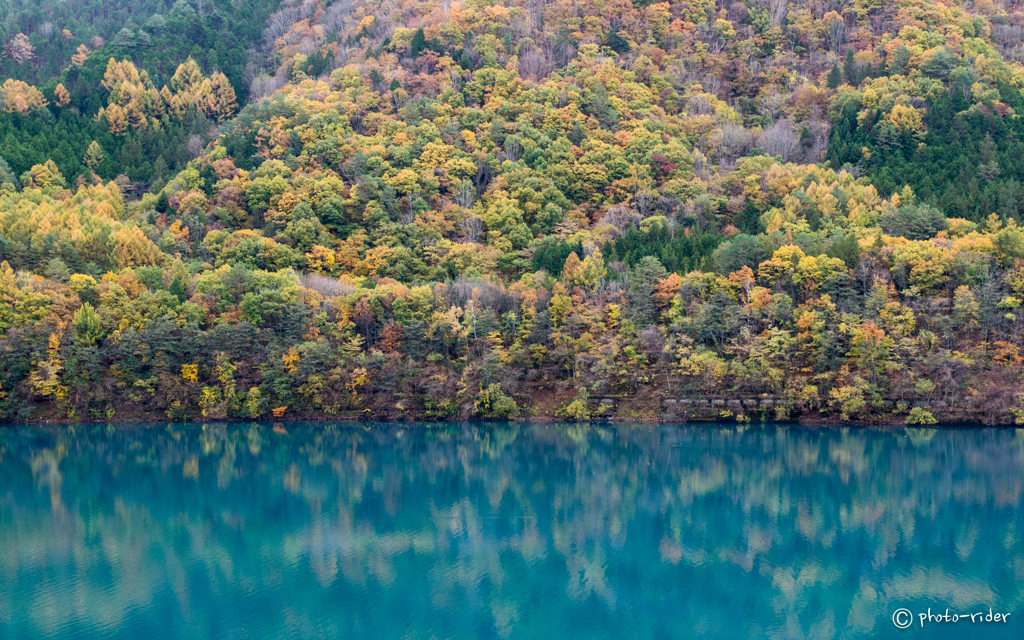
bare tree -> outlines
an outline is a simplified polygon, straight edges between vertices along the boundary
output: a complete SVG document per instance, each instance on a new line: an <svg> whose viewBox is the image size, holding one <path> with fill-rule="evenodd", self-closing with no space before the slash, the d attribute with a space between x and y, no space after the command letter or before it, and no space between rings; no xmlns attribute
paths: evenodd
<svg viewBox="0 0 1024 640"><path fill-rule="evenodd" d="M323 275L313 273L299 274L299 284L306 288L317 292L326 297L344 297L349 295L355 291L354 284Z"/></svg>
<svg viewBox="0 0 1024 640"><path fill-rule="evenodd" d="M504 152L509 161L516 162L522 157L523 148L518 136L510 135L505 138L504 145Z"/></svg>
<svg viewBox="0 0 1024 640"><path fill-rule="evenodd" d="M692 95L688 100L688 109L690 115L710 115L714 114L714 108L709 99L702 95Z"/></svg>
<svg viewBox="0 0 1024 640"><path fill-rule="evenodd" d="M784 108L787 100L787 98L784 94L780 93L777 87L772 86L768 92L762 95L760 102L760 112L770 118L774 121Z"/></svg>
<svg viewBox="0 0 1024 640"><path fill-rule="evenodd" d="M783 162L787 162L795 157L799 149L799 137L795 130L793 123L788 119L781 119L771 127L761 132L757 137L757 144L768 156L780 156Z"/></svg>
<svg viewBox="0 0 1024 640"><path fill-rule="evenodd" d="M477 196L476 190L471 180L466 179L460 183L454 195L454 202L459 206L465 209L471 208Z"/></svg>
<svg viewBox="0 0 1024 640"><path fill-rule="evenodd" d="M547 77L554 69L554 64L550 60L546 52L531 45L525 48L519 57L519 62L520 72L526 77L533 80L540 80Z"/></svg>
<svg viewBox="0 0 1024 640"><path fill-rule="evenodd" d="M656 194L646 186L641 186L636 192L633 203L637 211L642 218L646 218L654 207L656 203Z"/></svg>
<svg viewBox="0 0 1024 640"><path fill-rule="evenodd" d="M826 24L826 38L829 44L830 50L837 55L838 55L846 41L846 33L847 31L845 22L840 18L835 16Z"/></svg>
<svg viewBox="0 0 1024 640"><path fill-rule="evenodd" d="M737 158L748 151L752 142L753 138L752 134L741 125L727 124L721 127L719 138L719 142L720 154L723 161L730 163Z"/></svg>
<svg viewBox="0 0 1024 640"><path fill-rule="evenodd" d="M466 242L475 243L479 241L483 234L484 228L484 222L480 217L473 215L465 217L461 225Z"/></svg>
<svg viewBox="0 0 1024 640"><path fill-rule="evenodd" d="M274 77L261 73L250 82L250 100L258 100L267 97L271 95L287 83L287 79Z"/></svg>
<svg viewBox="0 0 1024 640"><path fill-rule="evenodd" d="M768 0L769 17L773 27L781 27L787 18L788 10L788 0Z"/></svg>
<svg viewBox="0 0 1024 640"><path fill-rule="evenodd" d="M622 205L615 205L608 208L607 212L600 221L600 224L613 226L620 234L625 234L629 227L639 221L639 215L630 212L628 208Z"/></svg>
<svg viewBox="0 0 1024 640"><path fill-rule="evenodd" d="M187 145L187 150L190 158L195 158L201 153L205 146L203 138L196 134L190 135Z"/></svg>

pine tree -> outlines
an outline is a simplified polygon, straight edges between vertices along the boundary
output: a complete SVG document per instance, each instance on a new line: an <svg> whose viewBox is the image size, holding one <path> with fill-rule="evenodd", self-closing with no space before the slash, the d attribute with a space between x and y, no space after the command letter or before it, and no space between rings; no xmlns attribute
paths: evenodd
<svg viewBox="0 0 1024 640"><path fill-rule="evenodd" d="M0 157L0 192L7 191L16 191L18 182L17 178L4 158Z"/></svg>
<svg viewBox="0 0 1024 640"><path fill-rule="evenodd" d="M158 91L153 87L147 88L146 97L146 103L149 111L153 116L158 118L165 113L165 102L159 91Z"/></svg>
<svg viewBox="0 0 1024 640"><path fill-rule="evenodd" d="M171 294L176 296L183 303L187 298L187 290L181 276L176 276L168 289Z"/></svg>
<svg viewBox="0 0 1024 640"><path fill-rule="evenodd" d="M178 66L170 81L170 88L181 95L183 93L192 96L202 83L204 78L201 70L198 64L191 56L185 62Z"/></svg>
<svg viewBox="0 0 1024 640"><path fill-rule="evenodd" d="M77 312L73 315L73 323L75 327L77 338L88 344L92 344L102 336L102 323L101 318L89 302L84 302Z"/></svg>
<svg viewBox="0 0 1024 640"><path fill-rule="evenodd" d="M127 119L123 110L116 104L112 104L104 111L110 132L115 135L119 135L125 131L127 124Z"/></svg>
<svg viewBox="0 0 1024 640"><path fill-rule="evenodd" d="M34 57L34 48L31 44L28 37L22 33L17 33L8 44L7 51L8 56L19 64L32 61Z"/></svg>
<svg viewBox="0 0 1024 640"><path fill-rule="evenodd" d="M138 100L132 99L126 106L124 110L128 124L134 129L139 129L145 127L148 122L147 118Z"/></svg>
<svg viewBox="0 0 1024 640"><path fill-rule="evenodd" d="M840 69L837 64L833 66L827 78L827 84L829 88L834 89L838 87L842 82L842 75Z"/></svg>
<svg viewBox="0 0 1024 640"><path fill-rule="evenodd" d="M569 286L574 284L580 270L582 264L575 252L571 252L564 263L561 275L561 280Z"/></svg>
<svg viewBox="0 0 1024 640"><path fill-rule="evenodd" d="M843 75L847 83L855 86L859 84L857 78L855 78L854 59L854 52L851 47L847 52L843 65Z"/></svg>
<svg viewBox="0 0 1024 640"><path fill-rule="evenodd" d="M413 58L418 57L425 47L425 36L423 28L419 28L414 35L411 42L411 54Z"/></svg>
<svg viewBox="0 0 1024 640"><path fill-rule="evenodd" d="M103 159L104 154L100 145L94 140L93 140L88 147L84 157L83 158L83 162L94 174L98 166Z"/></svg>
<svg viewBox="0 0 1024 640"><path fill-rule="evenodd" d="M80 67L83 66L90 52L87 46L83 44L77 47L76 53L72 55L72 63L76 66Z"/></svg>
<svg viewBox="0 0 1024 640"><path fill-rule="evenodd" d="M210 98L213 107L209 115L215 116L218 122L222 122L234 115L237 108L236 94L231 84L227 78L223 73L217 72L212 75L210 82Z"/></svg>
<svg viewBox="0 0 1024 640"><path fill-rule="evenodd" d="M54 103L62 107L67 106L70 102L70 95L69 93L62 83L58 83L54 90Z"/></svg>

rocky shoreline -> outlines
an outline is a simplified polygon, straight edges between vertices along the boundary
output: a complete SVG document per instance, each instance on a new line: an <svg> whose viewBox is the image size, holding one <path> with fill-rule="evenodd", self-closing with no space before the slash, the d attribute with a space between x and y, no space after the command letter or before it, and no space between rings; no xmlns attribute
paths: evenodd
<svg viewBox="0 0 1024 640"><path fill-rule="evenodd" d="M524 411L521 415L505 418L487 418L476 415L437 415L425 409L398 409L381 404L372 410L339 412L335 414L291 412L281 416L261 416L253 417L185 415L163 416L144 411L109 417L63 417L43 415L5 424L142 423L187 422L440 422L537 422L658 423L754 423L791 423L806 426L1000 426L1008 427L1020 424L1016 416L1009 413L992 413L953 407L942 401L888 399L882 400L882 409L856 416L844 417L834 412L804 411L786 406L786 401L778 398L656 398L639 396L589 397L585 415L574 418L554 411ZM917 423L908 420L908 411L916 407L927 411L935 422Z"/></svg>

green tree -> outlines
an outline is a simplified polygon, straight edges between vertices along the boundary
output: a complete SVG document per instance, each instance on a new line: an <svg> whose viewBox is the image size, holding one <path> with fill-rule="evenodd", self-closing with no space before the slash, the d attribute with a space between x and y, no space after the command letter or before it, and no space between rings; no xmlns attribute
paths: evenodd
<svg viewBox="0 0 1024 640"><path fill-rule="evenodd" d="M418 57L425 47L425 35L424 30L421 26L415 33L411 41L410 49L412 57L414 58Z"/></svg>
<svg viewBox="0 0 1024 640"><path fill-rule="evenodd" d="M78 339L87 344L92 344L102 337L102 321L100 316L89 302L85 302L74 315L73 322Z"/></svg>
<svg viewBox="0 0 1024 640"><path fill-rule="evenodd" d="M84 157L83 158L83 163L94 173L102 160L104 155L103 151L99 144L94 139L87 149Z"/></svg>
<svg viewBox="0 0 1024 640"><path fill-rule="evenodd" d="M654 293L658 281L666 277L668 273L659 260L652 256L646 256L629 272L629 289L627 293L627 297L632 318L637 327L647 327L655 320L656 308Z"/></svg>
<svg viewBox="0 0 1024 640"><path fill-rule="evenodd" d="M827 84L829 88L836 89L842 82L842 74L838 65L833 65L827 77Z"/></svg>

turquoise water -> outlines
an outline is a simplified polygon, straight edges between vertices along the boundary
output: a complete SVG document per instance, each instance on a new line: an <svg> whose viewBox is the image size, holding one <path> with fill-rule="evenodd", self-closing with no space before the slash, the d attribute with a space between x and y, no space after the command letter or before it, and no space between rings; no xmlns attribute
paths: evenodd
<svg viewBox="0 0 1024 640"><path fill-rule="evenodd" d="M590 426L546 424L341 425L287 424L13 427L0 430L0 638L135 638L576 639L607 638L1024 638L1024 430L876 430L644 425ZM916 616L930 607L935 612L1010 612L1009 623L918 623ZM901 607L915 615L913 628L896 630L891 614Z"/></svg>

